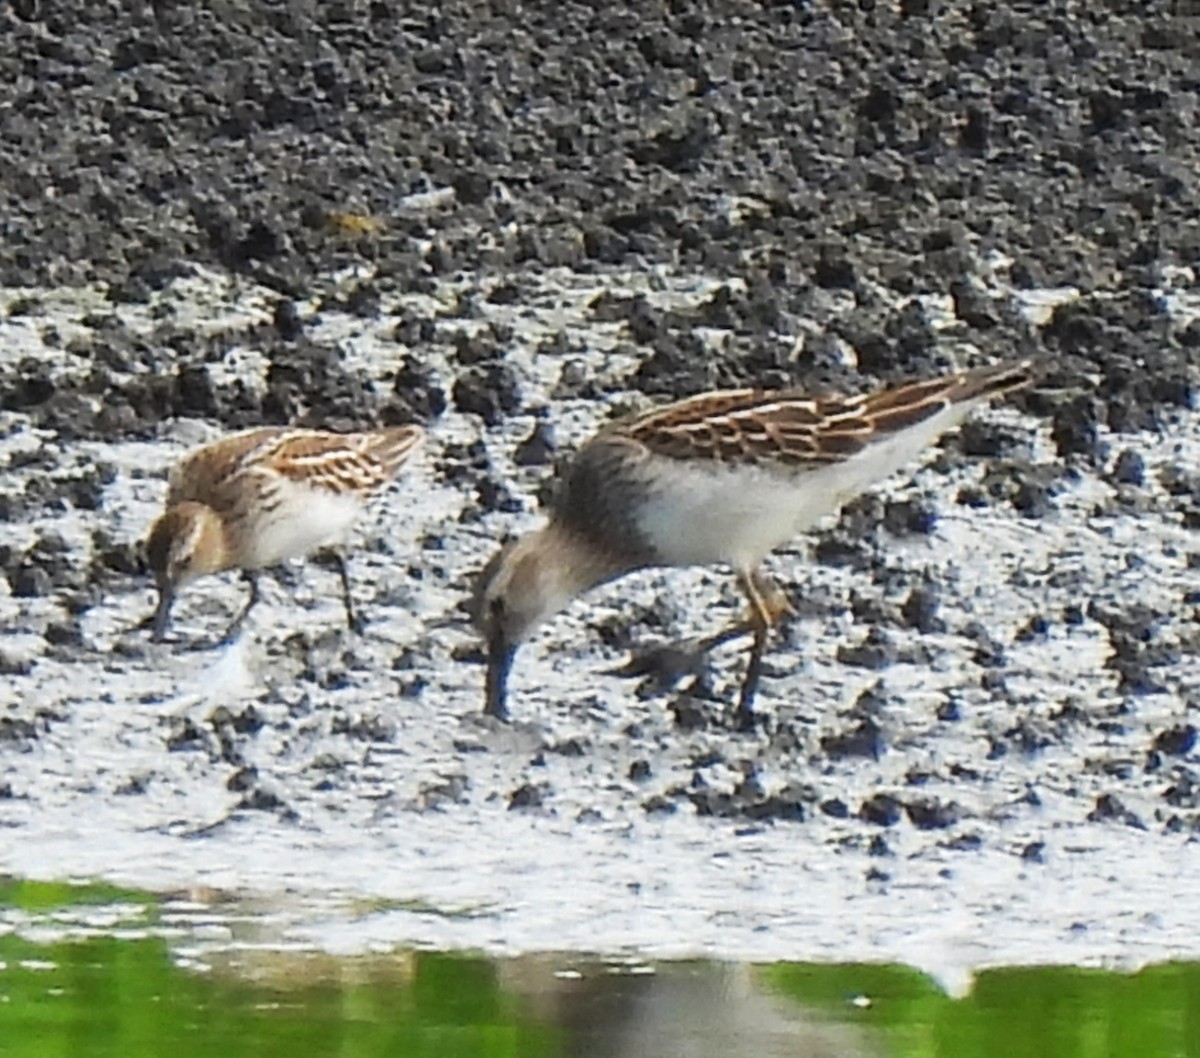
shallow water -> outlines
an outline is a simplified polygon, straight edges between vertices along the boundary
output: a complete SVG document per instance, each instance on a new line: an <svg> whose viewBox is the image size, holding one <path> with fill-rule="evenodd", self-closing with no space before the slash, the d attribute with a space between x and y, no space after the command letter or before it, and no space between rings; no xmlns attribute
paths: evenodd
<svg viewBox="0 0 1200 1058"><path fill-rule="evenodd" d="M337 958L273 934L269 909L203 892L161 898L102 886L80 887L11 881L0 885L0 1053L9 1058L46 1058L55 1055L132 1058L139 1055L340 1055L351 1058L379 1055L712 1058L719 1056L943 1056L947 1058L1121 1055L1155 1058L1200 1052L1200 963L1166 963L1131 974L1058 967L986 970L963 998L950 998L928 977L903 965L676 962L550 954L508 959L407 949Z"/></svg>

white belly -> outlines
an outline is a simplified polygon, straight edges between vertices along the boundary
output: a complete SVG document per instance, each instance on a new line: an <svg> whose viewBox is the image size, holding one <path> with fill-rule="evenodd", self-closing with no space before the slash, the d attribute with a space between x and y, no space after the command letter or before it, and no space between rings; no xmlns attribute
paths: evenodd
<svg viewBox="0 0 1200 1058"><path fill-rule="evenodd" d="M362 499L353 494L341 494L309 488L289 481L279 482L279 505L255 520L250 529L246 566L250 568L263 568L293 558L301 557L321 548L343 543L363 509Z"/></svg>
<svg viewBox="0 0 1200 1058"><path fill-rule="evenodd" d="M753 468L702 470L686 464L676 464L671 473L660 478L639 511L637 525L665 565L682 565L724 563L747 569L796 532L804 496L795 489L795 478Z"/></svg>
<svg viewBox="0 0 1200 1058"><path fill-rule="evenodd" d="M664 460L657 466L658 474L637 518L638 526L666 565L728 564L736 569L748 569L758 564L767 554L880 481L911 462L937 437L963 420L972 407L968 404L955 406L914 427L880 441L842 462L806 468L725 467Z"/></svg>

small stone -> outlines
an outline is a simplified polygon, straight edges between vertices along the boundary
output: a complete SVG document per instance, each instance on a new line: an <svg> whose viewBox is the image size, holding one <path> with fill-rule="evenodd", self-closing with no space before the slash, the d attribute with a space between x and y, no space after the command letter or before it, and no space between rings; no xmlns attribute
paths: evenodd
<svg viewBox="0 0 1200 1058"><path fill-rule="evenodd" d="M1035 841L1027 844L1023 849L1021 853L1022 859L1028 862L1039 863L1045 863L1044 855L1045 843L1040 841Z"/></svg>
<svg viewBox="0 0 1200 1058"><path fill-rule="evenodd" d="M515 790L511 795L509 801L509 810L537 808L541 807L543 803L543 794L539 788L531 784L524 784Z"/></svg>
<svg viewBox="0 0 1200 1058"><path fill-rule="evenodd" d="M873 720L867 717L852 729L836 734L823 737L820 741L822 749L833 760L843 759L849 757L861 757L878 760L882 753L885 745L881 727Z"/></svg>
<svg viewBox="0 0 1200 1058"><path fill-rule="evenodd" d="M53 585L50 575L41 566L23 565L8 575L10 589L15 597L22 598L42 597L51 593Z"/></svg>
<svg viewBox="0 0 1200 1058"><path fill-rule="evenodd" d="M544 418L538 418L530 435L518 444L513 455L515 465L524 467L545 465L550 462L557 448L554 428L551 422Z"/></svg>
<svg viewBox="0 0 1200 1058"><path fill-rule="evenodd" d="M1133 449L1125 449L1118 456L1108 476L1108 480L1112 483L1141 487L1145 480L1145 463L1143 457Z"/></svg>
<svg viewBox="0 0 1200 1058"><path fill-rule="evenodd" d="M877 794L862 803L859 810L859 817L865 821L880 826L890 827L899 822L904 806L897 798L886 794Z"/></svg>
<svg viewBox="0 0 1200 1058"><path fill-rule="evenodd" d="M1170 756L1183 756L1190 752L1196 744L1197 732L1195 727L1189 724L1174 727L1160 732L1155 738L1153 744L1153 749Z"/></svg>
<svg viewBox="0 0 1200 1058"><path fill-rule="evenodd" d="M912 823L921 830L944 829L956 823L962 818L963 812L960 806L953 802L944 802L931 798L910 801L905 806L905 811Z"/></svg>

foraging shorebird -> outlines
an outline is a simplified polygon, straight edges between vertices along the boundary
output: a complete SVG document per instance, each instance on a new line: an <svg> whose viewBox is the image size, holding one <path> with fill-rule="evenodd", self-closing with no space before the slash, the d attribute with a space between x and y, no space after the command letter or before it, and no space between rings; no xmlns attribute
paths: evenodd
<svg viewBox="0 0 1200 1058"><path fill-rule="evenodd" d="M743 633L754 637L734 719L741 730L754 727L753 704L768 634L789 604L760 566L771 551L915 459L928 446L989 400L1032 383L1038 373L1032 360L1025 360L911 382L865 395L812 397L797 391L733 390L700 395L606 425L582 446L564 469L548 522L500 549L481 572L472 601L473 620L486 645L486 715L507 719L506 685L516 651L538 626L585 591L646 567L724 564L731 567L749 604L748 621L707 641L710 648Z"/></svg>
<svg viewBox="0 0 1200 1058"><path fill-rule="evenodd" d="M225 642L234 637L259 599L257 571L323 548L338 548L374 493L391 481L424 440L425 431L416 425L344 434L301 428L262 428L236 434L191 451L171 470L165 509L150 529L146 548L160 597L150 622L155 640L165 636L175 598L182 588L206 575L239 568L250 586L250 598L224 634ZM360 622L354 610L344 555L334 550L348 626L357 630Z"/></svg>

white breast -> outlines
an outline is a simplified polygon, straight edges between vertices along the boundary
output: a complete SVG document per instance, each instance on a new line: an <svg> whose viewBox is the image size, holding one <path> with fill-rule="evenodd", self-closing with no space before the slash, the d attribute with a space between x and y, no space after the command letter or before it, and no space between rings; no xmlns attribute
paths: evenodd
<svg viewBox="0 0 1200 1058"><path fill-rule="evenodd" d="M956 405L911 428L888 437L841 462L800 469L749 467L733 468L681 461L655 460L656 476L636 519L638 525L666 565L728 564L736 569L748 569L759 563L768 553L833 512L877 482L910 463L938 436L961 422L971 409L971 404Z"/></svg>
<svg viewBox="0 0 1200 1058"><path fill-rule="evenodd" d="M292 481L280 480L276 485L274 497L278 499L278 506L265 510L252 523L246 549L246 568L260 568L270 566L291 558L302 557L320 548L343 543L365 506L358 495L310 488Z"/></svg>

